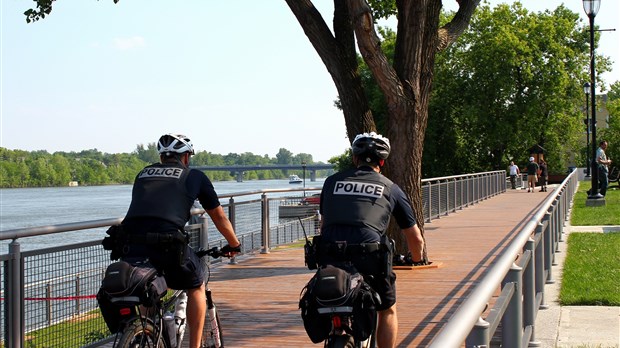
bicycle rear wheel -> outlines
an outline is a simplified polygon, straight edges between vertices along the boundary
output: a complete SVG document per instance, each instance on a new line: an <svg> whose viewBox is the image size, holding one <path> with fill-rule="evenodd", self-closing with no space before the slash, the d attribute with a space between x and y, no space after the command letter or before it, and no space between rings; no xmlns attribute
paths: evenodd
<svg viewBox="0 0 620 348"><path fill-rule="evenodd" d="M202 338L201 343L201 348L217 348L224 347L224 342L222 333L222 329L218 312L216 307L212 299L211 292L208 288L206 292L207 304L207 308L205 320L203 328Z"/></svg>
<svg viewBox="0 0 620 348"><path fill-rule="evenodd" d="M349 335L331 335L325 342L325 347L328 348L354 348L356 347L353 336Z"/></svg>
<svg viewBox="0 0 620 348"><path fill-rule="evenodd" d="M114 347L121 348L165 348L164 342L160 336L158 340L155 328L151 322L143 322L139 319L126 326L118 342Z"/></svg>

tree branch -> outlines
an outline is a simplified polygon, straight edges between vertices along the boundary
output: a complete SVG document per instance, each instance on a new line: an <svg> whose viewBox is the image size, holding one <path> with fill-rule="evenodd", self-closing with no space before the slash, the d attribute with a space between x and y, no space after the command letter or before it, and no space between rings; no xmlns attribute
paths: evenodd
<svg viewBox="0 0 620 348"><path fill-rule="evenodd" d="M352 140L356 134L377 129L365 95L357 69L358 67L353 30L347 6L342 4L342 0L334 0L334 36L318 11L310 0L286 0L289 7L297 19L309 40L321 58L332 78L338 91L347 129L347 136Z"/></svg>
<svg viewBox="0 0 620 348"><path fill-rule="evenodd" d="M459 9L451 21L438 30L438 34L439 40L437 50L439 51L445 49L457 39L467 28L475 10L479 4L481 0L458 0L459 5Z"/></svg>
<svg viewBox="0 0 620 348"><path fill-rule="evenodd" d="M330 72L333 73L330 69L337 66L335 58L338 54L338 48L336 41L329 28L316 8L310 0L286 0L286 2L297 19L309 40Z"/></svg>
<svg viewBox="0 0 620 348"><path fill-rule="evenodd" d="M403 88L402 84L397 75L381 48L381 42L375 31L371 10L365 0L348 0L349 10L352 19L360 53L373 75L380 88L383 92L387 102L388 108L394 107L398 99L404 96Z"/></svg>

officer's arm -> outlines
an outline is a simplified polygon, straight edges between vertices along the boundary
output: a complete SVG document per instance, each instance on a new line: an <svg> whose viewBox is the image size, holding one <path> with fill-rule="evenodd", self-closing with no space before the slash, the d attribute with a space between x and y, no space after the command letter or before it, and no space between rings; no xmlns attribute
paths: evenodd
<svg viewBox="0 0 620 348"><path fill-rule="evenodd" d="M402 230L406 237L407 242L409 249L411 252L413 261L417 262L423 260L424 240L421 232L417 224L416 224L411 227Z"/></svg>

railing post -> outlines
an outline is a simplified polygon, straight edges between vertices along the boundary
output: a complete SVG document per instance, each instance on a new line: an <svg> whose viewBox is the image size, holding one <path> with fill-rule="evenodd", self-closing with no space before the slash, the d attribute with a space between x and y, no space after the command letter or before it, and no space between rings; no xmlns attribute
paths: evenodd
<svg viewBox="0 0 620 348"><path fill-rule="evenodd" d="M457 196L458 188L457 186L458 180L455 178L452 179L453 195L453 207L452 212L456 212L457 210L457 206L458 198L457 200L458 194Z"/></svg>
<svg viewBox="0 0 620 348"><path fill-rule="evenodd" d="M438 218L440 218L442 214L442 194L444 185L440 179L437 183L438 187ZM447 190L445 190L446 192L444 195L446 197L444 206L444 210L445 214L442 215L448 215L447 208L448 210L447 202Z"/></svg>
<svg viewBox="0 0 620 348"><path fill-rule="evenodd" d="M232 225L234 230L236 231L236 207L234 197L230 197L229 200L229 204L228 211L229 219Z"/></svg>
<svg viewBox="0 0 620 348"><path fill-rule="evenodd" d="M537 297L540 293L540 301L539 309L547 309L548 307L545 302L544 292L545 280L545 271L544 267L545 257L545 240L543 230L544 227L542 223L538 223L535 233L535 239L537 242L535 250L535 269L536 291Z"/></svg>
<svg viewBox="0 0 620 348"><path fill-rule="evenodd" d="M428 199L427 203L428 213L428 221L430 222L432 219L432 189L433 185L432 182L429 182L428 186L427 184L428 192L428 196L427 194Z"/></svg>
<svg viewBox="0 0 620 348"><path fill-rule="evenodd" d="M482 191L481 187L482 185L480 175L476 175L475 179L476 183L474 186L474 196L476 197L474 200L475 203L479 203L480 201L480 196Z"/></svg>
<svg viewBox="0 0 620 348"><path fill-rule="evenodd" d="M80 279L81 279L79 274L77 274L75 282L76 282L75 287L76 285L75 294L75 314L78 315L80 314L81 307L80 298L81 292Z"/></svg>
<svg viewBox="0 0 620 348"><path fill-rule="evenodd" d="M523 276L524 325L524 328L531 327L531 335L529 339L528 347L538 347L542 344L535 339L535 323L537 311L535 280L535 241L530 237L526 243L524 249L524 256L530 258L525 265Z"/></svg>
<svg viewBox="0 0 620 348"><path fill-rule="evenodd" d="M51 284L47 283L46 286L46 292L45 290L46 298L45 304L46 306L46 314L47 318L48 326L51 326L53 320L52 316L53 314L51 302L52 292L52 288Z"/></svg>
<svg viewBox="0 0 620 348"><path fill-rule="evenodd" d="M229 199L228 210L229 220L234 230L236 231L236 206L235 202L234 197L230 197ZM236 256L230 257L229 264L237 264ZM206 228L206 223L204 224L205 228Z"/></svg>
<svg viewBox="0 0 620 348"><path fill-rule="evenodd" d="M202 214L200 218L201 224L199 240L199 248L201 249L205 249L209 248L208 226L208 218L207 214Z"/></svg>
<svg viewBox="0 0 620 348"><path fill-rule="evenodd" d="M553 252L554 248L551 233L550 220L551 214L547 211L542 219L544 227L543 233L544 239L544 267L546 275L545 283L550 284L555 283L552 272L552 262Z"/></svg>
<svg viewBox="0 0 620 348"><path fill-rule="evenodd" d="M466 179L460 178L458 181L459 185L460 199L460 204L459 206L460 210L464 209L465 203L465 199L464 199L466 192L466 183L467 183Z"/></svg>
<svg viewBox="0 0 620 348"><path fill-rule="evenodd" d="M561 218L559 223L558 238L558 242L563 242L564 240L564 235L563 231L565 223L569 220L569 215L567 214L568 210L567 207L569 203L567 199L568 193L566 189L567 188L563 188L561 193L559 195L561 198Z"/></svg>
<svg viewBox="0 0 620 348"><path fill-rule="evenodd" d="M262 240L262 244L261 254L265 254L269 253L270 244L269 239L269 227L270 229L269 222L269 202L266 194L262 192L261 197L261 220Z"/></svg>
<svg viewBox="0 0 620 348"><path fill-rule="evenodd" d="M7 348L20 348L24 346L24 342L23 329L24 325L23 316L24 311L23 298L23 278L21 260L20 243L14 240L9 245L9 251L10 257L8 261L8 283L7 296L5 304L8 308L8 318L5 319L8 324L8 333L5 337L8 343Z"/></svg>
<svg viewBox="0 0 620 348"><path fill-rule="evenodd" d="M472 188L472 178L469 176L468 176L465 182L465 189L467 197L467 198L465 201L465 207L469 207L469 203L471 203L471 199L472 195L471 196Z"/></svg>
<svg viewBox="0 0 620 348"><path fill-rule="evenodd" d="M554 244L553 253L553 264L556 265L555 258L555 253L560 251L560 235L562 231L562 225L564 224L564 220L562 219L561 206L562 201L560 199L559 195L555 200L555 202L553 205L553 240Z"/></svg>
<svg viewBox="0 0 620 348"><path fill-rule="evenodd" d="M504 284L513 283L515 287L513 294L508 302L505 314L502 318L502 348L522 348L523 328L523 313L522 290L522 273L523 269L514 263L506 276Z"/></svg>
<svg viewBox="0 0 620 348"><path fill-rule="evenodd" d="M472 330L466 339L465 344L466 348L475 348L490 347L490 335L489 331L490 327L490 323L485 320L481 317L479 317L478 320L472 329Z"/></svg>

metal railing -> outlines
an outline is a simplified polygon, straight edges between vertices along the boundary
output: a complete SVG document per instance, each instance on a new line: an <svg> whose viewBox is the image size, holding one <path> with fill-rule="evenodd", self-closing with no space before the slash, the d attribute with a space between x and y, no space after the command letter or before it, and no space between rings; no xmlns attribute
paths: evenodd
<svg viewBox="0 0 620 348"><path fill-rule="evenodd" d="M544 292L544 284L555 282L551 268L559 242L563 240L562 229L567 218L570 206L578 185L578 175L574 170L543 203L541 207L531 219L518 233L468 297L461 305L430 344L431 348L459 347L465 342L466 347L490 347L492 338L499 336L498 346L506 348L519 348L529 346L541 346L536 340L535 331L535 320L539 309L546 307ZM486 307L499 287L501 292L486 318L482 317ZM495 332L501 324L501 333Z"/></svg>
<svg viewBox="0 0 620 348"><path fill-rule="evenodd" d="M95 229L100 229L103 238L106 227L122 222L122 218L106 219L2 231L0 240L11 240L8 254L0 255L0 346L18 348L29 345L36 346L37 339L48 347L86 347L95 346L109 339L107 329L97 308L96 295L109 260L109 253L101 248L101 239L97 240L30 251L21 251L20 238ZM221 200L229 202L222 204L232 223L242 244L244 254L254 252L269 253L270 247L290 243L315 234L318 228L318 215L313 215L298 219L279 220L279 210L281 206L300 205L307 192L318 192L320 188L293 189L273 189L250 191L220 195ZM497 171L466 175L435 178L422 180L425 214L427 222L476 203L506 191L506 171ZM190 244L197 248L224 244L225 240L221 237L210 219L204 218L193 220L186 228L190 235ZM192 209L193 218L205 212L201 209Z"/></svg>

